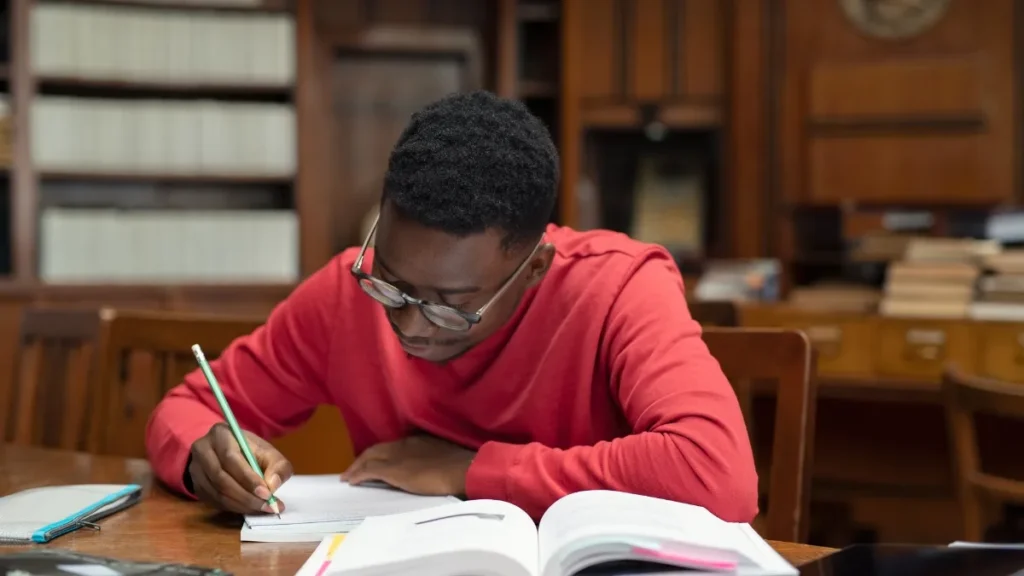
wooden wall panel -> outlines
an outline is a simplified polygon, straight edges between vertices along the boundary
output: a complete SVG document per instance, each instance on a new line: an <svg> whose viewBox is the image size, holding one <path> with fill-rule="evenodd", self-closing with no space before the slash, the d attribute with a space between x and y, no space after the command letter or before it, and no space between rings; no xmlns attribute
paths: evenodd
<svg viewBox="0 0 1024 576"><path fill-rule="evenodd" d="M979 117L984 106L983 75L976 58L959 56L947 57L903 59L880 62L831 62L814 66L809 74L808 114L815 119L844 118L873 119L929 117Z"/></svg>
<svg viewBox="0 0 1024 576"><path fill-rule="evenodd" d="M565 4L567 17L578 21L578 29L580 37L574 44L578 43L580 49L579 58L565 64L562 69L568 73L571 67L579 70L579 98L584 99L611 100L623 97L624 91L623 65L624 51L621 25L617 17L621 15L616 9L618 4L617 0L589 0L584 6L570 1ZM563 31L563 35L568 40L573 37ZM573 106L580 105L574 101Z"/></svg>
<svg viewBox="0 0 1024 576"><path fill-rule="evenodd" d="M627 55L626 72L626 88L629 98L637 101L650 102L665 99L674 94L679 72L678 45L681 40L678 35L679 18L666 12L677 12L678 2L658 0L632 0L632 6L628 6L625 13L625 20L628 24L625 48Z"/></svg>
<svg viewBox="0 0 1024 576"><path fill-rule="evenodd" d="M840 204L847 199L883 204L892 202L945 203L968 203L980 200L998 201L999 197L990 193L998 184L993 177L987 157L989 140L983 134L880 134L841 136L818 136L808 142L807 167L808 201Z"/></svg>
<svg viewBox="0 0 1024 576"><path fill-rule="evenodd" d="M715 0L593 0L581 4L565 3L566 18L577 20L579 33L571 41L579 43L580 53L571 60L566 60L564 66L580 67L580 96L583 106L606 105L613 103L661 103L720 97L723 85L725 3Z"/></svg>
<svg viewBox="0 0 1024 576"><path fill-rule="evenodd" d="M895 40L875 38L863 32L847 19L838 2L787 0L781 3L785 47L783 69L774 72L782 79L779 108L781 191L788 201L827 204L851 201L922 204L992 204L1015 200L1015 126L1018 120L1014 81L1014 0L952 1L948 13L933 27L914 37Z"/></svg>
<svg viewBox="0 0 1024 576"><path fill-rule="evenodd" d="M724 135L723 179L725 224L729 240L728 253L734 257L751 258L766 256L770 251L768 227L776 219L772 207L773 156L772 105L773 79L770 66L774 51L772 40L776 32L770 24L772 12L769 0L734 0L727 3L729 9L722 15L727 32L727 50L724 56L724 90L728 94Z"/></svg>
<svg viewBox="0 0 1024 576"><path fill-rule="evenodd" d="M725 46L726 5L730 3L719 0L686 0L678 11L679 22L675 24L681 32L677 36L677 52L680 62L675 93L685 95L692 98L716 98L723 95L723 79L727 71L725 53L730 49ZM732 42L739 42L739 38L733 36L728 39Z"/></svg>

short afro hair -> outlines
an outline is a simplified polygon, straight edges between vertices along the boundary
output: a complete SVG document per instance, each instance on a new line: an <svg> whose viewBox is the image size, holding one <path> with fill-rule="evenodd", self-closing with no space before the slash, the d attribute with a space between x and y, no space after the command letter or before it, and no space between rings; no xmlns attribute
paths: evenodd
<svg viewBox="0 0 1024 576"><path fill-rule="evenodd" d="M384 180L383 199L389 200L397 211L425 226L458 236L466 236L494 228L504 232L502 247L509 249L536 241L544 231L554 208L559 175L558 154L545 125L520 102L501 98L485 90L449 95L416 112L394 146Z"/></svg>

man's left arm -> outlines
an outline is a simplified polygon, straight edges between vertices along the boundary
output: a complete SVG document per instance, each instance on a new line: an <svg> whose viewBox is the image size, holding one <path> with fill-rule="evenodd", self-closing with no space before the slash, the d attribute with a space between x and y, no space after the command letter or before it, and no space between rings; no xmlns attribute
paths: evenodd
<svg viewBox="0 0 1024 576"><path fill-rule="evenodd" d="M623 285L607 319L603 356L609 371L612 390L632 428L632 435L592 445L559 450L536 443L518 445L494 442L484 443L470 466L466 481L470 498L496 498L515 503L536 518L563 495L583 490L606 489L629 492L700 505L725 520L751 522L757 513L757 476L746 426L734 391L701 338L701 327L689 314L678 269L663 251L650 253Z"/></svg>

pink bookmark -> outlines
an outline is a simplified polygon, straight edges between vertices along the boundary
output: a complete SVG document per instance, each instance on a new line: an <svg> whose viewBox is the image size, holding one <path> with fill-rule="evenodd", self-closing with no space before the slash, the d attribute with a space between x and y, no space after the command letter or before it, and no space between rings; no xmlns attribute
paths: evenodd
<svg viewBox="0 0 1024 576"><path fill-rule="evenodd" d="M338 534L333 536L332 540L327 552L325 559L314 576L323 576L331 563L335 552L346 536Z"/></svg>
<svg viewBox="0 0 1024 576"><path fill-rule="evenodd" d="M734 561L722 561L701 559L677 553L657 549L634 546L630 549L633 554L644 557L671 563L675 563L704 568L726 571L733 571L737 568L738 563Z"/></svg>

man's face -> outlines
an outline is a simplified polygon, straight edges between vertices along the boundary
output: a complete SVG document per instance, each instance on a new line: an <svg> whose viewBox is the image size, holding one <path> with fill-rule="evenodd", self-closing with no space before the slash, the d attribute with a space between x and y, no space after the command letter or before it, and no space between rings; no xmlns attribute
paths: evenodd
<svg viewBox="0 0 1024 576"><path fill-rule="evenodd" d="M467 312L475 312L487 303L531 253L533 245L510 251L503 248L501 231L493 230L460 238L421 225L400 215L386 201L382 207L376 236L372 275L389 283L411 296L430 302L448 305ZM392 327L407 354L434 362L442 362L460 355L499 329L513 313L525 290L541 279L549 264L554 251L548 245L535 252L523 271L513 279L504 294L487 309L480 322L464 332L443 329L426 319L418 306L408 305L400 309L385 309ZM380 305L369 299L367 305Z"/></svg>

